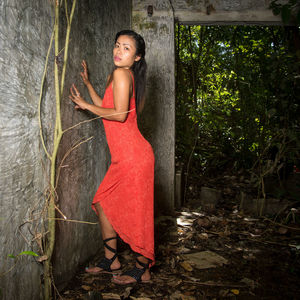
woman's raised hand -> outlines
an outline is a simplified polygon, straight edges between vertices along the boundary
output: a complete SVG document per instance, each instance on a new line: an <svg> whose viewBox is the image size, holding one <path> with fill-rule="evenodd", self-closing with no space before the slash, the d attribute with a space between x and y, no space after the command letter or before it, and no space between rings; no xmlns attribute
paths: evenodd
<svg viewBox="0 0 300 300"><path fill-rule="evenodd" d="M70 89L70 93L69 97L76 105L75 104L75 109L80 109L85 110L87 108L87 104L88 104L81 96L78 90L75 85L76 84L72 84L71 88Z"/></svg>
<svg viewBox="0 0 300 300"><path fill-rule="evenodd" d="M83 60L81 64L83 68L83 70L80 74L85 85L87 85L91 82L89 82L88 74L88 70L87 65L85 60Z"/></svg>

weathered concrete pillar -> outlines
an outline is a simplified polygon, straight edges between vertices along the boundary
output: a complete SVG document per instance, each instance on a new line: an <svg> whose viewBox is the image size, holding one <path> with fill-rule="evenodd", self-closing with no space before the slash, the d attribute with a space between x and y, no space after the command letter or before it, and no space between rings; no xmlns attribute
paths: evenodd
<svg viewBox="0 0 300 300"><path fill-rule="evenodd" d="M146 58L148 66L148 78L146 104L144 111L139 120L139 124L142 132L152 145L154 149L156 162L155 171L155 204L157 213L172 213L174 206L174 188L175 156L175 77L174 69L175 65L174 40L174 17L172 8L169 1L143 1L133 0L132 27L145 38L146 46ZM148 5L153 5L153 15L148 17L147 10Z"/></svg>

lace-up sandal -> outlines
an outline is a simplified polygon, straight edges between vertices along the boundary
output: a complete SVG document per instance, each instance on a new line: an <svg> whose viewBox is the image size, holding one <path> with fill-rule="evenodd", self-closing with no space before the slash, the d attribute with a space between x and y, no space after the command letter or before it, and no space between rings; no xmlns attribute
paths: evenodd
<svg viewBox="0 0 300 300"><path fill-rule="evenodd" d="M121 281L123 280L118 280L117 276L116 278L115 276L112 281L117 284L121 285L125 285L137 283L146 283L151 281L149 280L142 280L142 276L149 267L149 263L144 263L139 261L137 257L136 260L136 262L143 268L139 268L136 266L132 269L125 272L120 275L121 276L127 276L132 277L135 281L136 282L131 282L129 283Z"/></svg>
<svg viewBox="0 0 300 300"><path fill-rule="evenodd" d="M116 274L120 274L121 267L116 269L111 269L111 266L114 261L117 257L117 250L111 247L106 243L109 241L115 239L117 239L117 237L114 237L110 238L103 240L103 245L115 255L111 258L110 259L105 257L98 263L95 267L102 269L98 271L87 271L91 268L86 268L86 272L92 274L107 273Z"/></svg>

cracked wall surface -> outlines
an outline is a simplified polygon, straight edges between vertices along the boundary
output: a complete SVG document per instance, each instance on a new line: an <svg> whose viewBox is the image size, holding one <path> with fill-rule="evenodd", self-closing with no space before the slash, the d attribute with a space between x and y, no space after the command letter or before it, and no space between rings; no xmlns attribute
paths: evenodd
<svg viewBox="0 0 300 300"><path fill-rule="evenodd" d="M49 165L46 161L39 139L38 103L41 80L47 51L53 26L53 12L49 1L3 0L0 4L0 109L0 141L1 145L0 160L1 175L0 180L0 273L3 274L13 266L14 260L8 254L16 255L25 250L38 251L37 247L32 247L35 236L41 229L34 227L34 220L45 202L43 195L48 185ZM131 1L127 0L107 1L91 0L78 2L72 26L65 90L62 102L63 129L94 116L90 114L76 111L68 98L68 88L74 81L84 96L88 97L79 76L81 59L86 59L90 70L90 78L99 94L103 96L105 83L108 74L112 69L112 51L114 36L117 31L130 27L131 12ZM82 145L73 151L64 163L57 192L60 200L59 208L69 219L96 222L97 218L91 208L92 198L106 171L109 164L109 154L101 120L97 120L74 129L64 136L59 154L60 158L79 140L93 136L92 140ZM57 285L61 286L71 278L79 265L87 261L101 246L99 226L67 222L57 224L57 237L54 256L54 274ZM31 256L21 256L14 268L0 279L2 299L41 299L41 282L42 266ZM55 111L53 81L54 49L50 55L48 73L44 88L45 94L42 104L42 121L47 147L51 149L51 140ZM64 16L62 11L61 28L64 24Z"/></svg>

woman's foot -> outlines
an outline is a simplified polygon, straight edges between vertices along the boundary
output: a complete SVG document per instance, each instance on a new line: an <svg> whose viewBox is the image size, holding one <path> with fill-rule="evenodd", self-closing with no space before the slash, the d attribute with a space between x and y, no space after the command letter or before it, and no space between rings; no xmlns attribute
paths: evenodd
<svg viewBox="0 0 300 300"><path fill-rule="evenodd" d="M95 267L87 268L86 268L85 272L94 274L101 273L105 273L103 272L110 273L120 273L121 265L119 261L117 256L116 243L113 243L113 245L108 245L108 242L110 242L117 239L117 237L113 237L103 240L103 241L105 249L105 256Z"/></svg>
<svg viewBox="0 0 300 300"><path fill-rule="evenodd" d="M115 276L113 277L112 281L117 284L124 285L140 282L149 282L151 278L149 267L148 259L144 258L145 257L140 257L140 259L136 259L136 264L134 268L133 269L126 272L121 275Z"/></svg>
<svg viewBox="0 0 300 300"><path fill-rule="evenodd" d="M107 258L104 258L99 264L93 267L86 268L85 270L87 273L94 274L102 273L106 272L111 273L120 273L121 265L117 257L110 265L109 270L107 268L103 267L102 266L102 262L108 260ZM110 259L109 259L110 261L112 260Z"/></svg>

